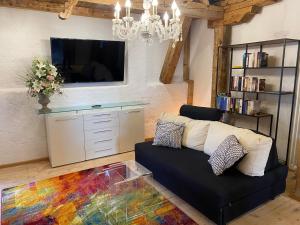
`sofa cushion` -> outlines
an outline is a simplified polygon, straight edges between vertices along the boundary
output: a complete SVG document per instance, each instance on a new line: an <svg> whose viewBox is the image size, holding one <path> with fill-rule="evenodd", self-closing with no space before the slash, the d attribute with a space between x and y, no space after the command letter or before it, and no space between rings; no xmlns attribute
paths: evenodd
<svg viewBox="0 0 300 225"><path fill-rule="evenodd" d="M217 175L221 175L227 169L231 168L237 162L244 157L247 152L246 151L244 147L239 143L237 139L234 135L230 135L219 145L217 149L211 156L208 161L211 165L214 173Z"/></svg>
<svg viewBox="0 0 300 225"><path fill-rule="evenodd" d="M272 144L272 139L269 137L254 133L253 131L247 129L239 128L215 121L216 122L211 122L208 133L206 141L204 145L204 152L209 155L213 153L225 138L230 135L235 135L240 143L246 149L248 153L238 165L238 169L243 173L250 176L263 176L269 156L270 151Z"/></svg>
<svg viewBox="0 0 300 225"><path fill-rule="evenodd" d="M253 177L247 176L235 169L226 171L222 176L215 176L209 163L208 162L209 156L203 152L186 148L184 150L168 148L169 147L153 146L151 142L146 142L144 143L136 144L136 160L153 172L154 178L159 180L164 185L170 183L172 186L171 190L184 193L187 191L192 194L195 199L208 207L222 207L229 204L230 202L238 200L267 187L279 180L280 178L286 174L266 173L264 177Z"/></svg>
<svg viewBox="0 0 300 225"><path fill-rule="evenodd" d="M199 150L203 151L204 147L204 145L207 135L209 127L210 121L200 120L194 120L187 117L181 116L177 116L172 114L166 113L162 113L160 117L160 120L173 122L179 123L177 122L184 123L185 127L183 135L182 144L183 146L197 150Z"/></svg>
<svg viewBox="0 0 300 225"><path fill-rule="evenodd" d="M180 115L183 116L188 117L192 119L199 120L203 120L218 121L221 119L222 115L222 111L218 109L214 108L199 107L195 106L187 105L183 105L180 109Z"/></svg>
<svg viewBox="0 0 300 225"><path fill-rule="evenodd" d="M185 125L185 127L187 123L188 124L191 120L192 122L192 119L184 116L175 115L170 113L163 112L160 116L160 120L172 122L177 123L181 123Z"/></svg>
<svg viewBox="0 0 300 225"><path fill-rule="evenodd" d="M159 120L157 123L155 135L153 145L168 146L168 147L177 148L181 148L182 138L183 133L184 129L184 124L177 123Z"/></svg>

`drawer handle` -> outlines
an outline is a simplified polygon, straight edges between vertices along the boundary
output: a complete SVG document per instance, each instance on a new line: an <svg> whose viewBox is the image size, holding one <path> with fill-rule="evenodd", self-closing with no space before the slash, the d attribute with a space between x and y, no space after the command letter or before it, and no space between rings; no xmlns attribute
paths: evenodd
<svg viewBox="0 0 300 225"><path fill-rule="evenodd" d="M58 122L69 121L78 119L78 117L72 117L72 118L58 119L54 120Z"/></svg>
<svg viewBox="0 0 300 225"><path fill-rule="evenodd" d="M139 110L135 110L137 111L129 111L126 113L138 113L142 111Z"/></svg>
<svg viewBox="0 0 300 225"><path fill-rule="evenodd" d="M113 130L103 130L99 131L93 132L93 134L103 133L107 132L111 132Z"/></svg>
<svg viewBox="0 0 300 225"><path fill-rule="evenodd" d="M99 114L97 115L93 115L93 117L99 117L106 116L110 116L112 114Z"/></svg>
<svg viewBox="0 0 300 225"><path fill-rule="evenodd" d="M105 123L113 121L111 120L107 120L105 121L100 121L94 122L94 124Z"/></svg>
<svg viewBox="0 0 300 225"><path fill-rule="evenodd" d="M112 139L107 139L105 140L101 140L94 142L94 144L101 143L101 142L105 142L112 141Z"/></svg>
<svg viewBox="0 0 300 225"><path fill-rule="evenodd" d="M99 150L95 151L95 153L99 153L100 152L112 150L112 148L108 148L108 149Z"/></svg>

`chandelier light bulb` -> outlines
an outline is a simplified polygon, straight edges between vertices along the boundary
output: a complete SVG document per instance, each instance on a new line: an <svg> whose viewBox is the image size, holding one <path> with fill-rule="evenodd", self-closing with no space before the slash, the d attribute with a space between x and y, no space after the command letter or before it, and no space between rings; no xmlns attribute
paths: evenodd
<svg viewBox="0 0 300 225"><path fill-rule="evenodd" d="M166 21L170 20L169 19L169 16L167 12L165 12L164 15L163 19Z"/></svg>
<svg viewBox="0 0 300 225"><path fill-rule="evenodd" d="M176 10L178 7L175 1L176 0L174 0L171 6L172 11L173 10Z"/></svg>
<svg viewBox="0 0 300 225"><path fill-rule="evenodd" d="M126 12L126 17L130 17L131 0L130 2L130 0L126 0L125 4Z"/></svg>
<svg viewBox="0 0 300 225"><path fill-rule="evenodd" d="M177 19L178 18L179 18L181 14L180 10L177 8L175 14Z"/></svg>
<svg viewBox="0 0 300 225"><path fill-rule="evenodd" d="M115 6L115 10L116 12L120 12L121 11L121 7L118 1Z"/></svg>
<svg viewBox="0 0 300 225"><path fill-rule="evenodd" d="M115 18L118 19L119 19L120 15L121 7L118 1L115 6Z"/></svg>
<svg viewBox="0 0 300 225"><path fill-rule="evenodd" d="M174 20L175 18L175 13L178 8L177 4L176 4L175 0L174 0L171 6L172 12L172 16Z"/></svg>
<svg viewBox="0 0 300 225"><path fill-rule="evenodd" d="M158 0L152 0L152 11L153 15L157 15L157 12Z"/></svg>
<svg viewBox="0 0 300 225"><path fill-rule="evenodd" d="M130 0L126 0L125 5L126 8L130 8L131 6L132 5Z"/></svg>
<svg viewBox="0 0 300 225"><path fill-rule="evenodd" d="M153 0L152 2L152 6L158 6L158 0Z"/></svg>

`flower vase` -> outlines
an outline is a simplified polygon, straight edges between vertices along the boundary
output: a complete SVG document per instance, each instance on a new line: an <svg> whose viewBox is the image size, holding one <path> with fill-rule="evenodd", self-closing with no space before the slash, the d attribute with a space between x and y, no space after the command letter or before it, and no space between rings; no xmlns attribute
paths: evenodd
<svg viewBox="0 0 300 225"><path fill-rule="evenodd" d="M49 97L44 94L40 94L39 93L38 98L39 96L38 103L42 105L42 107L43 108L39 109L39 113L47 113L51 111L52 110L47 107L47 106L50 102L50 101Z"/></svg>

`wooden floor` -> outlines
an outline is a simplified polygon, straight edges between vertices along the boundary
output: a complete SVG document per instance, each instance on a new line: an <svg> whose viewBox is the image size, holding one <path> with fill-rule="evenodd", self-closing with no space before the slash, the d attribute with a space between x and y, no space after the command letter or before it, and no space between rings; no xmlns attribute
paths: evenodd
<svg viewBox="0 0 300 225"><path fill-rule="evenodd" d="M52 168L47 160L36 162L0 169L0 189L26 183L37 180L40 180L64 174L112 163L127 160L134 159L134 153L132 152L122 154L104 158L97 159L56 168ZM297 201L289 197L290 196L294 186L294 174L290 172L288 180L287 192L274 200L267 203L229 223L231 225L300 225L300 202ZM153 181L155 187L172 202L176 205L192 218L200 225L207 225L214 224L199 212L158 183Z"/></svg>

